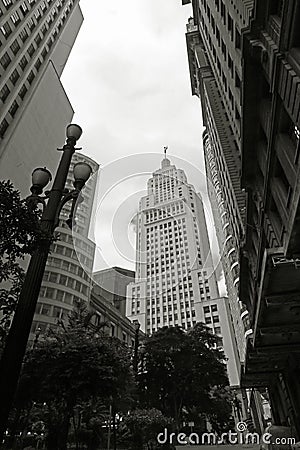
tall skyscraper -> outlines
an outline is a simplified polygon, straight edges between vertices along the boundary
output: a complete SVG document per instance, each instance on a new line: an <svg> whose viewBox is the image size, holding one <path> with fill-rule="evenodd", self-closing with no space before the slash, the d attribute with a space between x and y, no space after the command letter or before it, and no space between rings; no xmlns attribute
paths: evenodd
<svg viewBox="0 0 300 450"><path fill-rule="evenodd" d="M236 265L240 297L250 313L242 311L243 319L247 318L253 333L247 341L246 353L244 340L240 353L244 362L241 383L244 388L268 388L273 423L286 428L288 435L300 440L299 351L299 241L299 150L300 132L299 113L300 59L299 55L300 41L299 27L300 5L298 0L278 0L266 1L236 0L228 2L220 0L192 0L193 15L188 24L187 40L192 92L200 97L205 127L204 144L207 169L212 185L211 195L224 218L216 215L220 241L227 240L226 229L230 230L232 250L224 246L227 264L239 248L240 266ZM236 336L241 325L232 307L233 320L237 319ZM230 282L229 272L225 267L225 275ZM183 4L191 2L183 0Z"/></svg>
<svg viewBox="0 0 300 450"><path fill-rule="evenodd" d="M186 37L192 94L198 96L201 101L203 122L206 129L203 135L203 145L208 183L208 191L212 207L227 289L231 314L241 362L245 360L246 341L245 336L251 332L248 328L248 312L238 295L240 274L239 259L239 243L244 231L245 201L246 197L240 186L241 160L241 124L242 82L241 37L243 30L248 26L253 7L253 0L239 0L232 2L226 2L222 0L192 0L193 14L188 23ZM182 4L192 3L183 0Z"/></svg>
<svg viewBox="0 0 300 450"><path fill-rule="evenodd" d="M60 238L55 242L48 258L40 293L31 330L31 340L36 335L44 332L51 327L56 327L58 320L65 320L77 300L83 300L88 304L92 283L92 272L95 249L95 244L88 237L92 213L93 203L96 189L98 164L86 156L76 152L73 156L66 185L69 190L73 189L73 165L79 162L87 162L92 168L94 175L92 175L82 192L84 200L78 207L76 213L76 224L71 231L66 223L71 208L70 204L65 205L61 214L60 226L56 229Z"/></svg>
<svg viewBox="0 0 300 450"><path fill-rule="evenodd" d="M0 178L10 178L23 195L27 193L31 172L37 166L46 166L53 171L56 167L59 155L55 150L64 140L65 126L72 120L73 110L60 82L61 75L83 20L78 0L3 0L0 5Z"/></svg>
<svg viewBox="0 0 300 450"><path fill-rule="evenodd" d="M134 283L129 284L127 291L127 316L132 320L138 320L142 330L149 334L161 327L178 325L187 330L198 322L204 322L218 335L222 336L224 349L229 361L228 367L231 380L234 385L238 383L236 347L232 338L233 331L228 313L227 298L220 298L212 260L203 204L200 195L196 193L194 187L188 183L184 171L176 168L166 157L162 160L161 168L155 171L148 182L148 194L140 200L137 222L136 275Z"/></svg>

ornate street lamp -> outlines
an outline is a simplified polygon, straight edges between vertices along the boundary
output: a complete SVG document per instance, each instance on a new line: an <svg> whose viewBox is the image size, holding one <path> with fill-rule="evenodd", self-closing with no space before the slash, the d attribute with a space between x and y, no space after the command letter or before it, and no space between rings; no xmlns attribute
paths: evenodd
<svg viewBox="0 0 300 450"><path fill-rule="evenodd" d="M69 192L65 187L72 156L76 150L75 146L82 133L82 128L74 123L67 126L66 142L62 149L62 155L53 184L52 189L41 196L45 187L52 180L51 173L45 168L38 168L33 171L32 180L31 195L26 199L29 205L42 204L43 209L40 224L42 235L37 247L31 257L16 309L0 362L0 446L7 427L8 416L12 405L18 381L37 302L48 255L53 238L53 233L59 222L59 216L63 207L68 201L72 201L71 211L67 222L71 229L74 222L74 213L77 202L83 201L81 191L92 172L91 167L85 163L78 163L74 165L74 189Z"/></svg>
<svg viewBox="0 0 300 450"><path fill-rule="evenodd" d="M135 321L134 324L135 331L134 344L133 364L133 369L135 376L137 376L138 368L138 357L139 339L140 323L137 321Z"/></svg>

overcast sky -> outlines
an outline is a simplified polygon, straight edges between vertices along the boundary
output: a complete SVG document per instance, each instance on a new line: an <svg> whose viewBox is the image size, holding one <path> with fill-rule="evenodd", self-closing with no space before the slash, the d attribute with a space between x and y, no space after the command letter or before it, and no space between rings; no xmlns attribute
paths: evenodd
<svg viewBox="0 0 300 450"><path fill-rule="evenodd" d="M181 0L127 0L101 1L81 0L80 4L85 18L64 72L62 81L75 111L74 121L83 127L83 135L80 141L84 153L96 160L101 166L98 201L95 208L96 214L95 237L97 248L96 269L117 265L134 269L134 236L130 223L137 210L139 198L146 193L146 183L152 172L158 168L163 155L163 146L169 146L168 155L172 163L185 170L189 181L199 192L205 190L204 167L202 151L202 119L199 99L191 95L185 35L187 21L191 14L191 5L181 6ZM213 229L211 215L208 211L208 226Z"/></svg>

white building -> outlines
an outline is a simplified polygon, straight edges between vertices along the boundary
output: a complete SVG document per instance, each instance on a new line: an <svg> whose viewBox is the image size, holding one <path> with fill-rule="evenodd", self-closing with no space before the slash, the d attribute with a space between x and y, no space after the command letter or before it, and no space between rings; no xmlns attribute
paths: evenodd
<svg viewBox="0 0 300 450"><path fill-rule="evenodd" d="M92 286L92 272L95 249L95 243L88 238L91 221L93 203L96 189L98 164L90 158L79 153L75 153L72 158L66 186L69 190L73 189L73 165L79 162L87 162L92 168L93 174L82 191L84 201L78 205L75 216L76 224L71 231L66 223L70 213L71 201L65 205L60 216L60 225L57 229L60 238L53 243L51 252L48 258L34 318L32 326L30 339L33 340L38 334L43 333L51 327L56 327L59 320L65 320L78 299L88 303Z"/></svg>
<svg viewBox="0 0 300 450"><path fill-rule="evenodd" d="M28 195L32 170L37 167L46 167L54 173L61 155L55 150L64 144L66 125L72 121L73 109L61 83L60 78L81 26L83 19L78 0L2 0L0 4L0 179L10 179L23 196Z"/></svg>
<svg viewBox="0 0 300 450"><path fill-rule="evenodd" d="M184 171L173 166L168 159L164 157L160 169L156 170L148 181L148 194L140 200L137 224L136 275L135 282L130 284L127 289L127 316L132 320L138 320L143 331L150 334L161 327L178 325L187 330L198 322L205 322L217 334L223 337L224 350L228 359L228 370L231 384L238 384L237 361L236 347L233 338L233 329L229 319L227 299L219 296L217 280L214 271L202 199L192 185L188 184Z"/></svg>
<svg viewBox="0 0 300 450"><path fill-rule="evenodd" d="M242 33L249 25L253 9L253 0L237 0L233 1L217 0L183 0L182 5L192 3L193 15L188 21L186 37L192 94L198 96L201 102L203 124L205 128L203 136L203 146L208 184L208 193L210 197L223 270L229 299L229 304L241 363L245 361L246 336L250 334L247 309L238 295L240 270L239 261L239 251L240 239L244 232L244 226L246 199L245 194L241 189L241 155L240 151L241 137L241 124L243 83L242 76Z"/></svg>

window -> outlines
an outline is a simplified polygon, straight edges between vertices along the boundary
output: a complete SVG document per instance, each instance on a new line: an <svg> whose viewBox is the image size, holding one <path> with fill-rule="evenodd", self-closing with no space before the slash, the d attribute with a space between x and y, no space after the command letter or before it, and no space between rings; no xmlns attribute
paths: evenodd
<svg viewBox="0 0 300 450"><path fill-rule="evenodd" d="M41 38L40 34L38 33L34 39L37 45L39 45L42 39Z"/></svg>
<svg viewBox="0 0 300 450"><path fill-rule="evenodd" d="M24 85L23 85L20 90L18 94L22 100L23 100L27 92L27 87Z"/></svg>
<svg viewBox="0 0 300 450"><path fill-rule="evenodd" d="M71 305L72 303L72 299L73 301L72 295L69 293L65 293L64 302Z"/></svg>
<svg viewBox="0 0 300 450"><path fill-rule="evenodd" d="M54 306L53 311L53 316L56 318L60 318L61 310L62 309L56 306Z"/></svg>
<svg viewBox="0 0 300 450"><path fill-rule="evenodd" d="M19 106L19 105L16 100L12 103L12 104L10 108L9 107L9 112L12 117L14 117L17 110Z"/></svg>
<svg viewBox="0 0 300 450"><path fill-rule="evenodd" d="M45 315L50 315L51 310L51 306L46 304L42 304L40 312L40 314Z"/></svg>
<svg viewBox="0 0 300 450"><path fill-rule="evenodd" d="M230 71L231 77L233 77L233 61L229 54L228 55L228 67Z"/></svg>
<svg viewBox="0 0 300 450"><path fill-rule="evenodd" d="M35 69L38 71L41 66L41 62L40 58L38 58L34 65Z"/></svg>
<svg viewBox="0 0 300 450"><path fill-rule="evenodd" d="M9 78L13 85L15 85L20 76L18 71L15 69L12 73Z"/></svg>
<svg viewBox="0 0 300 450"><path fill-rule="evenodd" d="M231 40L233 40L233 20L229 13L227 15L227 28L229 32Z"/></svg>
<svg viewBox="0 0 300 450"><path fill-rule="evenodd" d="M222 0L221 1L221 16L223 20L224 24L226 24L226 16L225 5Z"/></svg>
<svg viewBox="0 0 300 450"><path fill-rule="evenodd" d="M45 297L46 297L50 299L53 299L54 297L54 289L49 287L46 288Z"/></svg>
<svg viewBox="0 0 300 450"><path fill-rule="evenodd" d="M211 324L212 322L212 321L211 317L206 317L205 320L206 325L207 324Z"/></svg>
<svg viewBox="0 0 300 450"><path fill-rule="evenodd" d="M63 301L64 293L63 291L59 290L57 290L56 296L56 300L61 301Z"/></svg>
<svg viewBox="0 0 300 450"><path fill-rule="evenodd" d="M33 44L31 44L28 48L27 53L28 51L29 56L32 56L34 54L35 50L35 48Z"/></svg>
<svg viewBox="0 0 300 450"><path fill-rule="evenodd" d="M3 104L9 95L10 93L10 91L7 85L5 84L1 90L0 93L0 99L2 100Z"/></svg>
<svg viewBox="0 0 300 450"><path fill-rule="evenodd" d="M9 125L6 119L4 119L0 124L0 137L2 137L3 138L6 131Z"/></svg>
<svg viewBox="0 0 300 450"><path fill-rule="evenodd" d="M25 27L24 29L20 31L20 37L23 42L23 43L27 40L28 36L29 36L27 31Z"/></svg>
<svg viewBox="0 0 300 450"><path fill-rule="evenodd" d="M222 38L221 43L221 49L223 56L226 62L226 46Z"/></svg>
<svg viewBox="0 0 300 450"><path fill-rule="evenodd" d="M73 286L74 280L72 278L68 277L67 280L67 285L66 283L67 287L72 288L73 288Z"/></svg>
<svg viewBox="0 0 300 450"><path fill-rule="evenodd" d="M240 124L241 118L237 105L235 105L235 117Z"/></svg>
<svg viewBox="0 0 300 450"><path fill-rule="evenodd" d="M17 40L18 39L14 40L11 46L10 47L12 51L14 54L15 55L17 54L20 49L20 46Z"/></svg>
<svg viewBox="0 0 300 450"><path fill-rule="evenodd" d="M218 309L217 305L212 305L211 307L211 311L214 312L216 312Z"/></svg>
<svg viewBox="0 0 300 450"><path fill-rule="evenodd" d="M30 18L27 23L29 27L30 31L32 31L34 29L35 25L34 21Z"/></svg>
<svg viewBox="0 0 300 450"><path fill-rule="evenodd" d="M9 65L11 63L11 59L8 53L7 52L1 57L0 62L3 68L6 69Z"/></svg>
<svg viewBox="0 0 300 450"><path fill-rule="evenodd" d="M11 19L15 26L19 23L20 23L21 20L19 15L17 11L16 10L13 14L12 12Z"/></svg>
<svg viewBox="0 0 300 450"><path fill-rule="evenodd" d="M237 72L236 70L235 73L235 85L239 90L241 86L241 80L238 73Z"/></svg>
<svg viewBox="0 0 300 450"><path fill-rule="evenodd" d="M10 26L8 22L7 22L5 23L4 24L4 25L0 27L0 29L4 37L6 38L10 35L12 31Z"/></svg>
<svg viewBox="0 0 300 450"><path fill-rule="evenodd" d="M236 27L235 34L235 48L237 49L241 49L241 36L240 32L239 32Z"/></svg>
<svg viewBox="0 0 300 450"><path fill-rule="evenodd" d="M8 8L9 10L9 8L12 4L12 0L3 0L3 3L7 10Z"/></svg>
<svg viewBox="0 0 300 450"><path fill-rule="evenodd" d="M219 321L219 316L213 316L213 323L218 323Z"/></svg>
<svg viewBox="0 0 300 450"><path fill-rule="evenodd" d="M111 336L115 336L115 325L111 324Z"/></svg>
<svg viewBox="0 0 300 450"><path fill-rule="evenodd" d="M26 3L24 2L23 2L20 7L21 10L24 16L28 13L28 8Z"/></svg>

